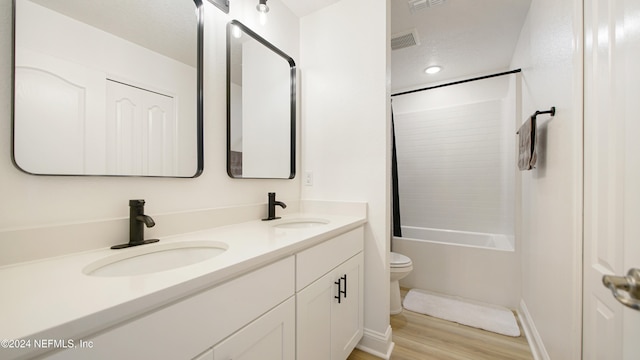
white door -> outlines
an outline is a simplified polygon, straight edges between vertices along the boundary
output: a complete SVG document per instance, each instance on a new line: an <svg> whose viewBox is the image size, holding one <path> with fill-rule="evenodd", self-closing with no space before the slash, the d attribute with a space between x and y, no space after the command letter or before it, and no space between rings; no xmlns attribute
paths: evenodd
<svg viewBox="0 0 640 360"><path fill-rule="evenodd" d="M172 97L114 81L106 81L107 115L106 125L107 169L109 174L167 176L175 175L174 170L177 162L174 147L176 136L176 122L174 98Z"/></svg>
<svg viewBox="0 0 640 360"><path fill-rule="evenodd" d="M640 67L640 3L636 0L584 0L585 27L584 98L585 143L584 160L584 265L583 308L583 359L640 359L640 312L622 305L603 284L602 279L605 275L625 276L630 268L640 268Z"/></svg>
<svg viewBox="0 0 640 360"><path fill-rule="evenodd" d="M16 162L23 170L37 174L85 174L104 173L103 168L96 164L96 145L104 144L104 128L98 125L104 124L104 74L76 63L24 48L17 48L15 54L15 100L14 145Z"/></svg>

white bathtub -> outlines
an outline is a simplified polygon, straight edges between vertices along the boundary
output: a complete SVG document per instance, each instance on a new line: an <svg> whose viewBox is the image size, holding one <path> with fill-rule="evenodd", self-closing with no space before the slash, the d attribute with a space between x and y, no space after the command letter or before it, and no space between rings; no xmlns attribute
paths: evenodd
<svg viewBox="0 0 640 360"><path fill-rule="evenodd" d="M520 298L520 271L519 251L516 251L513 237L500 234L489 234L402 226L402 237L393 237L392 250L412 258L414 270L399 283L404 287L422 289L476 300L509 307L517 308Z"/></svg>
<svg viewBox="0 0 640 360"><path fill-rule="evenodd" d="M436 243L471 247L507 251L514 251L514 240L513 236L509 236L502 234L496 234L472 232L438 229L413 227L409 226L401 226L403 238L427 241Z"/></svg>

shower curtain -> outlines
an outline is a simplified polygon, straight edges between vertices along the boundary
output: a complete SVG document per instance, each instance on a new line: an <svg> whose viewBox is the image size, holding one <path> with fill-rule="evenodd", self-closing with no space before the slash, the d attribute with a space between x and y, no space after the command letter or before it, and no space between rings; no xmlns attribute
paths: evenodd
<svg viewBox="0 0 640 360"><path fill-rule="evenodd" d="M400 206L399 199L398 180L397 157L396 151L395 130L393 110L393 107L391 107L392 133L392 207L393 217L392 221L393 227L393 236L398 237L402 237L400 215Z"/></svg>

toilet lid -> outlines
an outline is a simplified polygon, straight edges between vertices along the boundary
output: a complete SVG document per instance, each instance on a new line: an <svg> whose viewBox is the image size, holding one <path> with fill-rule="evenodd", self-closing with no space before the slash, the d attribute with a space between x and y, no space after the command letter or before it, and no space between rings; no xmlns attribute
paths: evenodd
<svg viewBox="0 0 640 360"><path fill-rule="evenodd" d="M405 266L411 264L411 259L408 257L404 255L398 253L392 252L390 252L390 262L391 266Z"/></svg>

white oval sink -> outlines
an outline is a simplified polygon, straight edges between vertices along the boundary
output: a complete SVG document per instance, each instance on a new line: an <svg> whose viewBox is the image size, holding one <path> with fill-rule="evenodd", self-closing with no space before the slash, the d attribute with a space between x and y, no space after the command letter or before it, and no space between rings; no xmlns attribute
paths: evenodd
<svg viewBox="0 0 640 360"><path fill-rule="evenodd" d="M329 223L329 220L316 218L299 218L297 219L283 220L283 221L273 225L273 226L277 228L296 229L310 228L312 227L323 226Z"/></svg>
<svg viewBox="0 0 640 360"><path fill-rule="evenodd" d="M118 250L116 254L103 258L88 265L83 269L83 273L91 276L112 277L142 275L179 268L201 262L210 259L223 253L228 249L228 244L212 241L186 241L184 242L160 243L149 245L143 245L126 249Z"/></svg>

